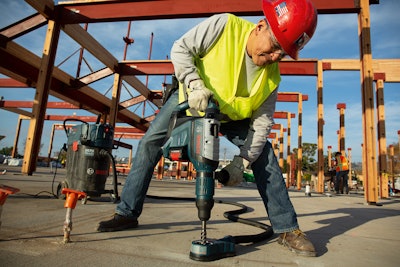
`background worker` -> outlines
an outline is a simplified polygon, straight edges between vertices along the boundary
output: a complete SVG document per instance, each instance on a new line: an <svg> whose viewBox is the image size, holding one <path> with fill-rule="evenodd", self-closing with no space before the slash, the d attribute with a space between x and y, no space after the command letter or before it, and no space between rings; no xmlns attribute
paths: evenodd
<svg viewBox="0 0 400 267"><path fill-rule="evenodd" d="M171 58L180 87L178 100L178 92L173 93L162 108L138 145L137 152L122 192L121 201L117 206L115 216L110 220L99 223L98 231L115 231L138 227L137 218L140 216L153 171L162 154L161 147L166 136L170 115L179 102L187 99L192 114L204 111L211 96L218 101L220 111L225 117L221 124L220 131L229 140L240 148L240 153L224 168L229 174L230 179L227 185L235 185L243 180L243 171L248 165L252 168L258 189L268 214L274 232L280 234L278 242L300 255L315 256L316 252L313 245L299 228L297 217L287 191L281 171L270 143L267 138L273 124L273 118L280 80L280 76L278 62L287 54L294 59L298 58L298 53L314 34L317 22L317 11L310 0L261 0L262 7L265 17L255 24L230 14L215 15L204 21L189 31L173 44Z"/></svg>
<svg viewBox="0 0 400 267"><path fill-rule="evenodd" d="M336 159L334 156L331 160L331 167L329 167L328 172L326 176L329 177L327 181L328 183L328 191L331 192L335 191L336 177Z"/></svg>
<svg viewBox="0 0 400 267"><path fill-rule="evenodd" d="M336 175L335 190L336 194L339 194L339 191L342 195L345 191L345 195L349 193L348 182L349 166L347 158L340 153L342 152L337 152L335 153L336 163Z"/></svg>

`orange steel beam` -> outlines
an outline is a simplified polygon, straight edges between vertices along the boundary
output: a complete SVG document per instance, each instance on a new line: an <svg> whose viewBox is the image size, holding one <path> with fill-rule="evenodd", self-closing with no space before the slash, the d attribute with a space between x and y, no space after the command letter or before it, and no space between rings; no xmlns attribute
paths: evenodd
<svg viewBox="0 0 400 267"><path fill-rule="evenodd" d="M199 5L197 0L163 0L159 1L106 1L74 2L70 3L66 2L62 2L57 6L59 17L65 24L90 23L97 22L120 21L143 20L204 17L212 15L216 13L222 13L227 12L235 14L239 16L263 16L261 8L261 4L259 0L249 0L245 1L235 0L203 0ZM338 0L334 1L318 0L313 1L320 14L353 13L357 13L360 9L358 1L350 0Z"/></svg>

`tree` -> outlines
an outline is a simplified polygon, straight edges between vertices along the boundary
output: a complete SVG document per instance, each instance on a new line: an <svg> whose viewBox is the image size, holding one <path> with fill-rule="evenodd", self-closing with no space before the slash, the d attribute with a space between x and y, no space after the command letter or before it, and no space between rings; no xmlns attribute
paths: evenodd
<svg viewBox="0 0 400 267"><path fill-rule="evenodd" d="M13 148L14 147L4 147L0 149L0 154L7 155L5 156L10 156L12 152Z"/></svg>
<svg viewBox="0 0 400 267"><path fill-rule="evenodd" d="M303 143L302 146L302 168L303 172L315 172L317 169L317 162L315 158L316 153L317 149L317 144L307 143ZM296 154L298 153L298 149L296 148L292 151Z"/></svg>

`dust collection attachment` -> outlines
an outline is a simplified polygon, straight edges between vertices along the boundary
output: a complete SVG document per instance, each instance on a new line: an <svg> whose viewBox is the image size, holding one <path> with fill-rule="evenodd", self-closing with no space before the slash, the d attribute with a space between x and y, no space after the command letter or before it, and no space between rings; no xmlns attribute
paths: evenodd
<svg viewBox="0 0 400 267"><path fill-rule="evenodd" d="M74 118L66 119L63 124L66 133L68 138L67 145L66 168L66 180L60 182L57 188L57 197L63 197L61 192L63 188L68 188L84 192L88 195L81 201L85 204L88 197L99 197L103 194L110 194L111 201L115 203L119 200L117 185L117 177L114 159L112 155L114 130L112 126L108 124L100 124L100 114L95 124L91 124ZM106 181L109 175L110 163L112 161L113 173L113 190L105 190ZM78 121L83 123L70 127L66 126L66 121Z"/></svg>

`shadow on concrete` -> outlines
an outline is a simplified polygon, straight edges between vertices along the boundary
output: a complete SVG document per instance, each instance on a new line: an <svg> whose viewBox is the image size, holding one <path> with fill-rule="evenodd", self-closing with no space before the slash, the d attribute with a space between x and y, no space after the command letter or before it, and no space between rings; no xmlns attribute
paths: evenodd
<svg viewBox="0 0 400 267"><path fill-rule="evenodd" d="M333 218L315 221L317 224L326 225L314 230L308 231L307 234L313 242L319 255L321 255L328 252L327 245L332 238L339 236L348 231L375 220L389 217L400 216L398 210L385 209L383 208L367 207L369 208L343 208L321 212L298 215L298 217L305 216L335 215Z"/></svg>

